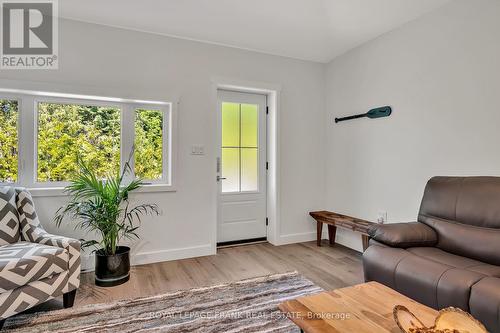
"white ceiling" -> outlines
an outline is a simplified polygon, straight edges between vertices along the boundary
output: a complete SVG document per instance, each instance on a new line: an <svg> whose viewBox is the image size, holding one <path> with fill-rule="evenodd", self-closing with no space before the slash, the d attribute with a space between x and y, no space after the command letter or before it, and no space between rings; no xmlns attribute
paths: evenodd
<svg viewBox="0 0 500 333"><path fill-rule="evenodd" d="M265 53L321 62L328 62L337 56L357 46L439 7L452 0L82 0L65 0L60 2L60 17L112 26L161 34L257 51Z"/></svg>

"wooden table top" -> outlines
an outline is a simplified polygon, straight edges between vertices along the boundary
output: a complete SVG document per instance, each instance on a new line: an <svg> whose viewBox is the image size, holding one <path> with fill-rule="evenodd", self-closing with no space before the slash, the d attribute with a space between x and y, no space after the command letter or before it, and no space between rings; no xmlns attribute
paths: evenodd
<svg viewBox="0 0 500 333"><path fill-rule="evenodd" d="M354 286L302 297L282 303L278 306L294 323L307 333L331 332L336 333L401 333L393 318L393 309L395 305L404 305L412 312L428 327L433 325L438 312L407 297L377 282L370 282Z"/></svg>

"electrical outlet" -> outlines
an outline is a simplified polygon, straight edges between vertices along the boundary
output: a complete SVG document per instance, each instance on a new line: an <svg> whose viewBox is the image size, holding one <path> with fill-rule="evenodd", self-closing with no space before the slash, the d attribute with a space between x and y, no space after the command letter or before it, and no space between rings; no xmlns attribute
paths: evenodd
<svg viewBox="0 0 500 333"><path fill-rule="evenodd" d="M192 145L191 150L191 155L203 155L205 154L204 150L204 146L202 145Z"/></svg>
<svg viewBox="0 0 500 333"><path fill-rule="evenodd" d="M378 212L377 223L382 224L387 222L387 212L385 211L380 211Z"/></svg>

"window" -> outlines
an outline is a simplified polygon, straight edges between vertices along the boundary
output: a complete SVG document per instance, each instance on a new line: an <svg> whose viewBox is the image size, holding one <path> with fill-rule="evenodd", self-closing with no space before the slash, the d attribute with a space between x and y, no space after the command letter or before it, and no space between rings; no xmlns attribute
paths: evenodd
<svg viewBox="0 0 500 333"><path fill-rule="evenodd" d="M125 176L129 180L138 177L156 185L147 190L170 190L172 185L172 112L170 103L128 100L124 99L49 93L4 89L0 89L0 183L13 183L33 189L40 189L38 193L43 193L43 189L50 188L62 189L79 169L76 162L78 154L97 172L98 177L119 173L130 160L131 172Z"/></svg>
<svg viewBox="0 0 500 333"><path fill-rule="evenodd" d="M135 151L134 155L135 159L134 165L135 169L135 173L138 177L149 180L157 180L163 178L163 145L165 144L163 134L163 123L164 119L163 114L160 110L137 109L135 120L135 144L134 142Z"/></svg>
<svg viewBox="0 0 500 333"><path fill-rule="evenodd" d="M37 174L37 182L58 181L68 181L78 169L76 159L78 154L95 170L98 177L104 177L111 172L115 174L120 171L120 109L116 107L94 106L88 105L39 102L37 106L38 110Z"/></svg>
<svg viewBox="0 0 500 333"><path fill-rule="evenodd" d="M258 105L249 104L227 103L222 103L222 173L226 179L222 186L222 192L245 192L258 190Z"/></svg>
<svg viewBox="0 0 500 333"><path fill-rule="evenodd" d="M18 178L18 103L16 100L0 99L0 183L12 183L17 182Z"/></svg>

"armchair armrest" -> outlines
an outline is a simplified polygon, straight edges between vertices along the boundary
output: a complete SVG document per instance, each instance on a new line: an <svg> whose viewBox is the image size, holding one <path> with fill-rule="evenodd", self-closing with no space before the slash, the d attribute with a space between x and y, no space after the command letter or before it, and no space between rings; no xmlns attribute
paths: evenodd
<svg viewBox="0 0 500 333"><path fill-rule="evenodd" d="M80 241L72 238L51 234L46 232L40 225L33 234L32 232L32 236L37 236L32 238L30 237L29 241L31 242L49 245L62 248L67 250L71 258L72 256L76 256L80 257L81 243Z"/></svg>
<svg viewBox="0 0 500 333"><path fill-rule="evenodd" d="M371 238L379 242L392 247L404 248L422 246L434 246L438 240L436 232L431 227L419 222L412 222L408 223L398 223L382 225L374 225L369 228L368 232Z"/></svg>

